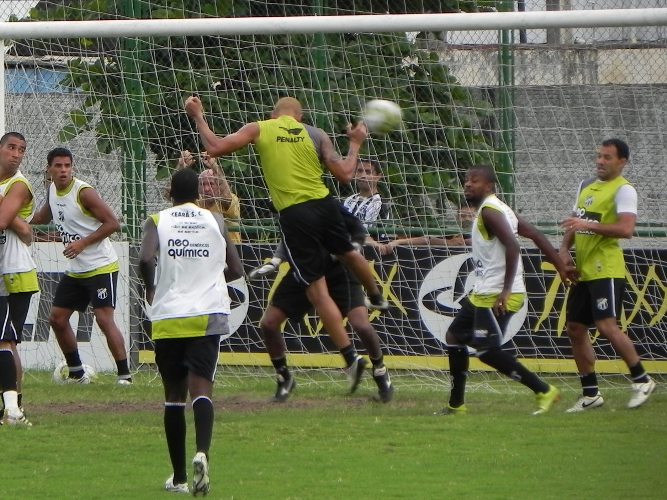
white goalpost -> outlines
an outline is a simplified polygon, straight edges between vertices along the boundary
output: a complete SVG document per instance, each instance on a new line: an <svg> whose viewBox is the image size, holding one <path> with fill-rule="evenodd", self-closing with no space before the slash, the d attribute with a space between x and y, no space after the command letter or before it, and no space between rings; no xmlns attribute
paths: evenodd
<svg viewBox="0 0 667 500"><path fill-rule="evenodd" d="M346 151L345 124L358 118L364 102L376 98L396 101L404 111L403 129L385 136L371 136L361 155L379 160L383 173L379 191L389 206L389 218L372 233L377 239L424 236L424 245L402 245L386 257L367 247L366 254L392 307L387 313L372 313L371 319L381 338L388 366L414 384L441 384L445 378L444 333L473 281L467 247L440 242L469 230L456 212L461 206L461 179L470 164L491 163L499 173L503 194L514 208L559 243L558 222L570 211L579 181L594 174L593 152L601 140L614 136L625 139L632 151L629 175L640 196L638 236L625 244L628 291L620 324L634 339L651 373L667 373L667 207L664 201L667 179L661 166L667 141L661 109L667 109L667 8L431 14L342 15L324 8L316 14L262 17L249 10L234 18L234 12L165 12L160 3L142 2L141 19L132 19L129 11L71 13L80 20L56 20L46 14L28 22L0 22L0 39L6 44L4 93L6 129L25 133L29 150L21 170L34 185L38 205L45 198L43 167L48 149L64 144L74 152L77 175L92 184L121 217L125 231L115 239L123 246L122 301L116 315L127 331L135 366L152 366L153 352L142 309L135 259L145 217L167 206L163 191L181 150L201 151L197 134L181 108L187 95L198 94L205 102L213 128L220 135L231 133L247 122L267 118L276 98L291 94L304 102L308 121L330 133L340 151ZM564 330L565 289L539 253L529 246L523 253L530 299L512 326L506 346L535 370L573 379L576 372ZM247 271L268 259L277 241L276 224L253 149L218 160L241 205L241 255ZM221 345L221 363L240 377L264 377L269 366L257 323L277 280L232 283L234 334ZM43 319L62 263L52 255L58 244L50 240L32 245L41 269L42 293L34 297L22 350L31 368L51 368L61 359ZM291 363L306 381L337 380L341 361L315 317L284 326ZM95 342L83 337L85 362L100 372L114 367L97 331ZM625 366L608 344L593 333L601 373L624 373ZM520 36L520 30L559 30L573 43L526 43ZM326 178L331 190L342 199L355 190ZM488 384L499 380L489 373Z"/></svg>
<svg viewBox="0 0 667 500"><path fill-rule="evenodd" d="M645 8L641 9L611 9L584 11L494 12L433 14L356 15L346 16L301 16L270 18L161 19L157 20L145 19L94 21L57 21L25 23L4 23L0 28L0 39L38 38L43 39L58 38L151 37L225 35L233 36L246 35L309 34L318 33L379 33L425 31L439 31L504 30L593 27L644 26L667 25L667 8Z"/></svg>

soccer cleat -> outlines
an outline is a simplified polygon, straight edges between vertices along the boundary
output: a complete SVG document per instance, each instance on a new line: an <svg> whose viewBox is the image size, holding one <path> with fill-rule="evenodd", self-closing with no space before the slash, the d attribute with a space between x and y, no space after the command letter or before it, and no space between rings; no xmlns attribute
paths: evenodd
<svg viewBox="0 0 667 500"><path fill-rule="evenodd" d="M454 407L448 404L446 407L438 411L434 412L434 415L442 416L451 415L463 415L467 414L468 409L465 405L457 406L459 407Z"/></svg>
<svg viewBox="0 0 667 500"><path fill-rule="evenodd" d="M656 388L656 384L653 379L649 378L648 382L642 383L633 383L632 388L633 394L627 406L632 409L637 408L645 403Z"/></svg>
<svg viewBox="0 0 667 500"><path fill-rule="evenodd" d="M389 309L389 303L385 298L380 295L372 297L365 297L364 303L366 307L370 310L377 310L384 311Z"/></svg>
<svg viewBox="0 0 667 500"><path fill-rule="evenodd" d="M537 393L536 398L538 409L533 412L533 415L538 415L546 413L550 410L554 403L560 400L560 390L554 386L550 385L549 390L545 393Z"/></svg>
<svg viewBox="0 0 667 500"><path fill-rule="evenodd" d="M386 365L379 368L374 368L373 373L373 377L378 387L378 394L377 399L384 403L390 402L393 398L394 388L387 370Z"/></svg>
<svg viewBox="0 0 667 500"><path fill-rule="evenodd" d="M295 380L292 374L288 374L287 378L280 374L277 374L277 387L276 392L273 399L274 402L283 402L287 400L290 394L294 388L296 384Z"/></svg>
<svg viewBox="0 0 667 500"><path fill-rule="evenodd" d="M165 490L169 492L178 493L182 493L189 494L189 488L187 483L179 483L175 484L173 481L173 475L166 480L165 486Z"/></svg>
<svg viewBox="0 0 667 500"><path fill-rule="evenodd" d="M361 356L357 356L355 360L349 367L345 369L350 386L350 393L354 393L356 390L363 376L366 367L369 362Z"/></svg>
<svg viewBox="0 0 667 500"><path fill-rule="evenodd" d="M269 262L265 264L252 270L248 275L249 280L253 281L258 280L262 278L271 276L278 272L278 266L272 262Z"/></svg>
<svg viewBox="0 0 667 500"><path fill-rule="evenodd" d="M79 378L69 377L64 380L65 385L66 384L91 384L92 380L90 376L86 373L81 377Z"/></svg>
<svg viewBox="0 0 667 500"><path fill-rule="evenodd" d="M131 386L133 385L133 381L132 378L124 378L118 377L120 378L117 378L116 384L120 386Z"/></svg>
<svg viewBox="0 0 667 500"><path fill-rule="evenodd" d="M584 396L580 397L574 405L566 410L567 413L572 413L581 412L601 407L604 403L604 399L599 391L596 395L592 396Z"/></svg>
<svg viewBox="0 0 667 500"><path fill-rule="evenodd" d="M206 495L208 494L210 487L207 456L202 452L197 452L192 461L194 474L193 475L192 492L193 496L198 496L199 494Z"/></svg>
<svg viewBox="0 0 667 500"><path fill-rule="evenodd" d="M2 423L3 425L12 426L32 427L32 423L28 421L24 414L19 410L13 411L6 409Z"/></svg>

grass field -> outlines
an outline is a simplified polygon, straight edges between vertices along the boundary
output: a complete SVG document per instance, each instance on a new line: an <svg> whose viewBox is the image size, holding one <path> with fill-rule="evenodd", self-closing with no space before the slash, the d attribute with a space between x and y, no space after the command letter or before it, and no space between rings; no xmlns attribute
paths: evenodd
<svg viewBox="0 0 667 500"><path fill-rule="evenodd" d="M267 402L274 388L272 379L227 382L223 372L215 393L216 425L211 456L212 489L208 499L440 499L444 498L517 499L562 499L665 498L667 494L667 398L663 393L664 379L652 399L639 410L624 409L629 396L628 386L616 384L604 386L605 407L582 414L564 414L564 409L578 398L575 389L566 387L561 401L552 413L537 417L531 416L535 398L516 384L497 383L498 390L474 390L468 396L468 416L433 416L433 412L443 406L446 389L420 388L404 377L395 377L396 399L387 406L369 401L374 389L367 380L354 396L346 395L344 383L301 383L289 403L278 405ZM161 489L170 469L162 427L162 389L155 377L140 373L133 388L115 387L113 377L102 375L94 386L57 386L50 382L50 374L30 372L25 378L26 410L34 424L33 428L0 428L3 461L0 499L148 499L173 497ZM191 412L188 407L189 443L194 441Z"/></svg>

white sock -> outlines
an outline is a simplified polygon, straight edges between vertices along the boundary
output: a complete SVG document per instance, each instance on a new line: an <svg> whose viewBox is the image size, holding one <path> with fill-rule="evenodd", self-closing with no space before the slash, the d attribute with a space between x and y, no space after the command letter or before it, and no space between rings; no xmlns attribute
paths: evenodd
<svg viewBox="0 0 667 500"><path fill-rule="evenodd" d="M274 267L278 267L282 262L282 259L281 259L277 257L272 257L270 261L270 262Z"/></svg>
<svg viewBox="0 0 667 500"><path fill-rule="evenodd" d="M4 401L5 409L9 412L15 413L15 412L19 411L18 404L18 395L17 391L5 391L2 395Z"/></svg>

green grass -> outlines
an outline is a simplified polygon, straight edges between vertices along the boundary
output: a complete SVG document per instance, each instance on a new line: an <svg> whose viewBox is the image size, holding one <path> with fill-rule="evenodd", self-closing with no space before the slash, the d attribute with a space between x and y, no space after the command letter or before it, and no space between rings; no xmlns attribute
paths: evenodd
<svg viewBox="0 0 667 500"><path fill-rule="evenodd" d="M223 373L215 394L216 422L211 458L212 490L208 498L261 499L436 499L456 497L489 499L638 498L664 498L667 490L667 427L664 423L667 401L660 389L640 410L626 410L629 388L616 384L605 387L606 406L584 414L564 414L564 409L578 398L574 389L567 389L555 411L537 418L530 415L535 402L531 393L512 383L499 384L500 391L477 390L468 394L469 415L440 417L432 415L445 402L445 390L412 387L405 378L397 378L396 400L386 406L368 401L373 389L367 381L355 396L346 396L343 383L301 384L287 404L277 405L267 402L274 388L272 379L226 382ZM59 499L168 498L174 496L160 490L170 470L162 426L162 390L156 379L140 374L133 388L114 387L112 378L102 376L94 386L55 386L47 374L30 372L25 379L26 409L34 425L31 429L0 427L3 462L0 495L2 499L49 498ZM189 450L194 454L192 417L188 408Z"/></svg>

